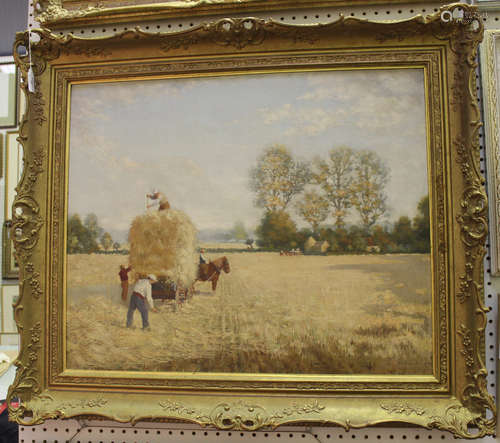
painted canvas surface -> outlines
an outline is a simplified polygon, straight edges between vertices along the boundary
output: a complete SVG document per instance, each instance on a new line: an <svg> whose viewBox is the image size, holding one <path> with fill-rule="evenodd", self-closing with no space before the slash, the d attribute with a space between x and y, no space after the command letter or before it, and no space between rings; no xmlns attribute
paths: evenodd
<svg viewBox="0 0 500 443"><path fill-rule="evenodd" d="M432 284L424 72L419 69L385 69L236 75L219 77L158 79L73 85L71 91L66 278L67 318L67 367L71 369L299 374L432 374Z"/></svg>

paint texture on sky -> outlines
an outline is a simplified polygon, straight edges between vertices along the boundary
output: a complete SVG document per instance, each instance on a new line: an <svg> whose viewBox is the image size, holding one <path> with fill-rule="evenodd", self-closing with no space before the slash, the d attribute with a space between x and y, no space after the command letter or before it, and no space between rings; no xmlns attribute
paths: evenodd
<svg viewBox="0 0 500 443"><path fill-rule="evenodd" d="M187 213L199 229L231 228L238 219L251 229L257 225L263 210L254 206L254 196L249 187L249 171L263 150L273 144L285 144L297 159L311 160L316 156L326 157L329 150L340 145L376 151L390 169L390 179L387 188L389 211L385 220L390 222L402 215L414 216L419 199L428 193L427 174L424 75L420 69L395 69L262 74L219 77L173 79L73 85L71 95L69 213L96 213L103 229L126 236L131 219L144 210L145 194L157 187L167 196L172 206Z"/></svg>

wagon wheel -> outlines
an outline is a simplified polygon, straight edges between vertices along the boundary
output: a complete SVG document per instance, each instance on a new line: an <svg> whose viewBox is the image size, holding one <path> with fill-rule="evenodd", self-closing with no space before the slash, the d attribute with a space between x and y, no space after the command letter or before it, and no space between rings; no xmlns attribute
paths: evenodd
<svg viewBox="0 0 500 443"><path fill-rule="evenodd" d="M175 298L176 304L180 307L186 300L185 293L183 289L179 288L176 291L176 300Z"/></svg>
<svg viewBox="0 0 500 443"><path fill-rule="evenodd" d="M188 300L192 298L194 294L194 283L185 289L186 295L186 299Z"/></svg>
<svg viewBox="0 0 500 443"><path fill-rule="evenodd" d="M180 295L180 291L178 288L175 292L175 298L174 298L172 306L173 312L175 312L181 307L182 303L182 301Z"/></svg>

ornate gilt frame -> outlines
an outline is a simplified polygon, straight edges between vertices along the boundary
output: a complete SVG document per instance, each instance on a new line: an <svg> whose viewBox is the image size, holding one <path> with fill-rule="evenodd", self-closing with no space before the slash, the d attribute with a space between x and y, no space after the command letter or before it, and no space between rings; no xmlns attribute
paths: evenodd
<svg viewBox="0 0 500 443"><path fill-rule="evenodd" d="M175 17L200 16L253 12L258 11L272 11L290 9L300 9L316 7L354 6L372 4L388 4L387 0L241 0L102 0L98 2L86 0L34 0L33 5L36 19L39 23L54 29L77 25L90 25L136 21L155 20ZM404 3L406 0L391 0L390 3ZM417 4L426 0L416 0Z"/></svg>
<svg viewBox="0 0 500 443"><path fill-rule="evenodd" d="M35 76L35 92L26 92L28 108L20 127L20 138L24 147L25 165L14 206L15 247L20 263L20 298L14 310L22 341L16 378L9 391L9 399L20 398L20 407L10 407L10 418L20 423L37 424L49 418L93 415L131 423L146 419L181 420L224 429L252 430L292 423L321 423L356 428L383 423L398 422L451 431L457 437L473 438L495 433L496 405L486 388L487 373L484 363L484 336L487 309L483 302L483 261L487 231L487 208L484 180L479 171L479 115L475 75L477 47L482 38L481 22L441 21L440 13L399 22L379 23L348 17L326 25L294 26L254 18L218 20L175 34L151 33L133 29L107 38L89 39L56 35L47 30L35 30L40 42L32 44L32 66ZM155 373L73 370L64 367L64 265L68 90L73 82L222 74L358 68L417 68L425 70L432 240L434 375L403 376ZM19 48L28 46L28 33L19 33L15 43L16 60L26 81L30 61ZM441 10L461 8L473 13L473 7L455 4Z"/></svg>
<svg viewBox="0 0 500 443"><path fill-rule="evenodd" d="M483 100L485 127L486 156L487 164L488 183L490 200L490 222L491 230L490 234L491 258L491 273L496 276L500 275L500 187L500 130L499 115L500 111L498 71L497 67L500 62L497 58L496 51L500 42L500 30L487 30L481 47L481 61L482 75L484 80L483 85Z"/></svg>

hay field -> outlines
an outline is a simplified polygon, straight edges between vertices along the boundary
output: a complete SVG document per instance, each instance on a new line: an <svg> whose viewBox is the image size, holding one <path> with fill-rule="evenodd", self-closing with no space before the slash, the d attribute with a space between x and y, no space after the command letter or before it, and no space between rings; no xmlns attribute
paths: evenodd
<svg viewBox="0 0 500 443"><path fill-rule="evenodd" d="M226 254L231 266L231 273L221 275L216 293L212 293L209 283L197 283L197 294L176 313L167 305L158 304L160 313L150 313L151 332L142 332L139 311L135 312L134 329L125 329L127 306L120 302L118 265L127 263L128 256L100 255L69 255L68 260L68 297L67 362L69 368L119 370L337 374L432 374L430 263L429 255L292 256L281 257L276 253L257 252Z"/></svg>
<svg viewBox="0 0 500 443"><path fill-rule="evenodd" d="M238 249L243 251L248 249L248 247L245 243L231 242L205 242L200 244L200 247L206 249Z"/></svg>

